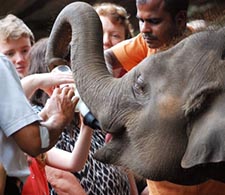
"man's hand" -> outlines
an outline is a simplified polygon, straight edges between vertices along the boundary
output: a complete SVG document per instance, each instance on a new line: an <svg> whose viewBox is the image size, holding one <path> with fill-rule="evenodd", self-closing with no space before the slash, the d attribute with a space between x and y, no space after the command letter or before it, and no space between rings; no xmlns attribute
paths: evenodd
<svg viewBox="0 0 225 195"><path fill-rule="evenodd" d="M43 118L43 122L41 122L41 125L46 127L49 131L50 139L50 147L54 145L56 142L60 134L64 129L65 126L71 122L74 115L74 110L76 105L78 101L78 98L73 98L74 96L74 89L66 86L64 88L60 89L61 88L56 88L51 96L47 101L43 110L38 114Z"/></svg>
<svg viewBox="0 0 225 195"><path fill-rule="evenodd" d="M43 109L40 113L40 115L47 124L52 123L51 126L52 129L64 128L66 124L68 124L72 119L75 107L77 103L78 99L74 98L73 99L74 93L74 89L66 86L62 89L58 88L54 89L53 93L49 99L47 101L44 108Z"/></svg>
<svg viewBox="0 0 225 195"><path fill-rule="evenodd" d="M47 128L46 131L48 131L48 136L43 139L45 139L43 142L41 135L40 127L40 122L35 122L22 128L18 131L12 135L18 145L23 151L31 156L36 156L41 153L45 152L55 145L61 133L64 129L67 124L70 123L74 115L75 106L78 102L78 98L74 98L74 89L67 86L63 87L65 88L59 89L61 88L56 88L43 109L39 114L43 120L41 123L41 125ZM47 143L47 147L42 147L42 143ZM25 136L26 140L23 140Z"/></svg>

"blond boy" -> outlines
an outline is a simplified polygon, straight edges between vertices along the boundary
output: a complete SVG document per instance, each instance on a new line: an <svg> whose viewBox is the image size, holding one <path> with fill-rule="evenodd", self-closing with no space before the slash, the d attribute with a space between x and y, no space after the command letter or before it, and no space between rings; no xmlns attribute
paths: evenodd
<svg viewBox="0 0 225 195"><path fill-rule="evenodd" d="M0 20L0 52L7 56L14 65L17 71L20 78L22 78L27 75L29 67L29 58L28 56L30 49L34 42L34 36L32 32L28 26L20 19L14 15L10 14Z"/></svg>

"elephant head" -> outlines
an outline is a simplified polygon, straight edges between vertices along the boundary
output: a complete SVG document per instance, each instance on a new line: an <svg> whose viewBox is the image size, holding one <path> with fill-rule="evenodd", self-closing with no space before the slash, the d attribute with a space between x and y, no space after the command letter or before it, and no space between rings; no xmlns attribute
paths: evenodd
<svg viewBox="0 0 225 195"><path fill-rule="evenodd" d="M174 183L190 185L200 183L210 178L223 181L225 177L224 167L225 157L225 75L225 29L213 30L197 33L183 40L170 49L147 58L121 78L113 78L107 70L104 58L102 39L102 26L97 14L90 5L80 2L75 2L65 7L58 16L54 24L50 35L46 58L51 67L64 62L63 56L70 43L71 65L76 85L83 100L91 110L100 123L102 129L112 134L112 140L97 152L94 156L100 161L126 167L132 170L137 174L155 181L167 180Z"/></svg>

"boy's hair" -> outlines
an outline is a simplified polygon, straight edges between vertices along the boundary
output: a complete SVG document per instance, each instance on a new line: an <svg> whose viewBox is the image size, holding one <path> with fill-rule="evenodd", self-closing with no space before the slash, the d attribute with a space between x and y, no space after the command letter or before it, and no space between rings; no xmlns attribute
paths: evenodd
<svg viewBox="0 0 225 195"><path fill-rule="evenodd" d="M16 40L22 37L29 37L31 42L31 45L33 45L35 40L34 41L34 36L32 32L26 24L20 19L14 15L10 14L8 14L8 15L1 19L0 20L0 41L7 41L11 39L14 40Z"/></svg>
<svg viewBox="0 0 225 195"><path fill-rule="evenodd" d="M116 4L110 3L106 2L108 3L102 3L96 4L93 6L96 11L97 12L99 16L104 16L108 17L113 24L119 23L125 27L125 38L127 39L133 37L133 31L134 31L132 26L129 20L129 16L125 8L121 6Z"/></svg>

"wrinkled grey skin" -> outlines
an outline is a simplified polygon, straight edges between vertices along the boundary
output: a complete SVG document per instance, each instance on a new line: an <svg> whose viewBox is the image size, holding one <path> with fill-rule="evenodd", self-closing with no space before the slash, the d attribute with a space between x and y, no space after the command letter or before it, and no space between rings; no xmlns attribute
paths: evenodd
<svg viewBox="0 0 225 195"><path fill-rule="evenodd" d="M47 51L47 59L51 68L63 62L59 59L62 58L70 40L72 40L71 49L71 63L76 85L82 98L100 122L102 128L114 135L112 141L96 153L96 158L101 161L127 167L143 177L158 181L167 180L174 183L191 185L200 183L211 178L225 182L225 174L224 170L225 152L225 95L224 91L225 83L225 30L203 32L191 36L170 49L145 59L122 78L117 79L112 77L107 71L104 59L102 41L102 31L101 22L91 6L85 3L77 2L66 6L59 15L52 30Z"/></svg>

